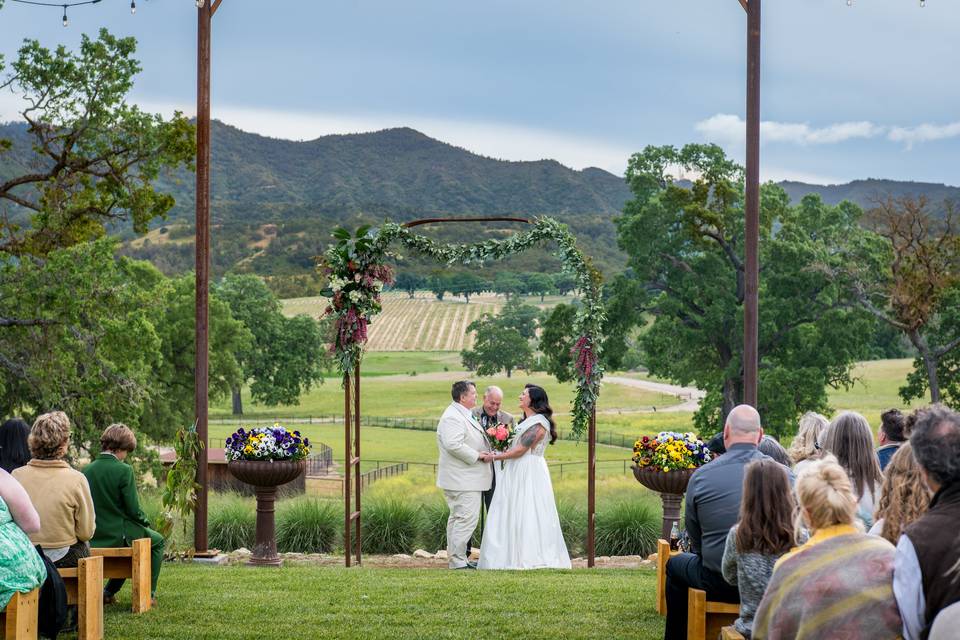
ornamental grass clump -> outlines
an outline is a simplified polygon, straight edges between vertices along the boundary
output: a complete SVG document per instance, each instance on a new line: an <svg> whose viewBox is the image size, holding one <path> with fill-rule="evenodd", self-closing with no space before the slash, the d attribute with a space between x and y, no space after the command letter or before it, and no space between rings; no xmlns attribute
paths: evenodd
<svg viewBox="0 0 960 640"><path fill-rule="evenodd" d="M235 494L225 494L215 501L211 501L208 522L209 541L209 547L228 551L243 547L252 550L255 539L255 511L251 500Z"/></svg>
<svg viewBox="0 0 960 640"><path fill-rule="evenodd" d="M362 548L365 553L384 554L411 553L415 548L419 530L420 517L418 507L410 501L389 497L368 501L362 508Z"/></svg>
<svg viewBox="0 0 960 640"><path fill-rule="evenodd" d="M343 512L341 507L329 501L307 497L282 502L277 514L276 535L278 552L315 553L326 553L332 551L338 542L343 524Z"/></svg>
<svg viewBox="0 0 960 640"><path fill-rule="evenodd" d="M661 514L647 502L634 500L616 503L598 512L596 518L595 547L597 555L606 556L631 555L647 556L656 550L656 544L661 532Z"/></svg>
<svg viewBox="0 0 960 640"><path fill-rule="evenodd" d="M684 433L666 431L660 433L655 437L644 436L635 442L632 459L637 466L642 469L648 468L665 472L691 469L704 465L712 459L712 455L705 443L690 432Z"/></svg>
<svg viewBox="0 0 960 640"><path fill-rule="evenodd" d="M587 522L585 509L581 508L575 501L560 498L557 502L557 509L562 533L569 553L572 557L583 553L585 547Z"/></svg>
<svg viewBox="0 0 960 640"><path fill-rule="evenodd" d="M289 431L277 423L272 427L258 427L247 431L242 427L226 439L225 448L225 456L228 461L248 460L259 461L297 461L305 459L310 454L310 446L309 439L301 436L299 431Z"/></svg>

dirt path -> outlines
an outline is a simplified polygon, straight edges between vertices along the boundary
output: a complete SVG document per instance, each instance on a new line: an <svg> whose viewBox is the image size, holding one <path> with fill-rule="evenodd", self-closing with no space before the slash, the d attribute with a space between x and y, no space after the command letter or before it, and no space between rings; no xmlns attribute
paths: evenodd
<svg viewBox="0 0 960 640"><path fill-rule="evenodd" d="M604 376L603 382L638 388L675 396L683 401L679 404L666 407L655 410L659 412L695 412L699 407L699 403L705 396L705 392L696 388L684 387L663 383L616 376Z"/></svg>

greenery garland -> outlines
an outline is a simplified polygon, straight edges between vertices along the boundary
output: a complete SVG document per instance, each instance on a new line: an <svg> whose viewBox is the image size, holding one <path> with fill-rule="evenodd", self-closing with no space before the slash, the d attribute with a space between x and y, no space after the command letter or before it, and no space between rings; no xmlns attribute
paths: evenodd
<svg viewBox="0 0 960 640"><path fill-rule="evenodd" d="M381 291L394 280L392 271L385 263L389 246L394 240L409 249L447 265L479 265L511 256L551 240L558 246L554 253L561 261L564 270L574 277L582 299L574 323L575 344L572 351L577 388L573 410L572 430L577 437L583 436L598 398L603 371L599 361L604 313L601 297L601 274L580 251L566 225L548 217L537 217L529 229L504 240L491 240L470 244L443 244L416 233L400 224L389 222L379 227L362 226L353 234L344 229L337 229L333 234L337 242L331 246L320 260L320 267L329 280L331 302L324 313L335 321L335 337L332 346L341 373L344 377L355 370L362 359L369 321L382 310Z"/></svg>

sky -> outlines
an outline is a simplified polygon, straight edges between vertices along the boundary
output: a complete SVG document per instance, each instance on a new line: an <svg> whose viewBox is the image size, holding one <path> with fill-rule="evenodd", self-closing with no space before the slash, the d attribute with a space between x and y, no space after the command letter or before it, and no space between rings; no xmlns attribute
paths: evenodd
<svg viewBox="0 0 960 640"><path fill-rule="evenodd" d="M596 166L622 176L629 156L647 146L715 142L742 163L744 149L746 16L737 0L494 0L472 3L450 0L224 0L213 19L212 116L245 130L280 138L299 139L404 126L486 156L512 160L555 159L575 169ZM960 184L960 0L862 0L763 0L761 108L761 178L831 184L865 177ZM196 111L196 10L193 0L139 0L133 16L127 0L109 0L68 9L69 27L61 26L62 8L30 6L8 0L0 13L0 53L10 62L24 38L38 39L45 46L76 46L82 33L94 34L102 26L117 35L135 35L143 70L129 99L152 112ZM17 119L17 100L8 93L0 95L0 121Z"/></svg>

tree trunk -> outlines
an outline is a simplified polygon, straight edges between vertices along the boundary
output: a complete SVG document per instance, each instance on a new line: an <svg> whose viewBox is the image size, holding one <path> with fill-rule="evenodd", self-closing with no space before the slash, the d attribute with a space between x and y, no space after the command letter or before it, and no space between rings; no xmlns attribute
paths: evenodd
<svg viewBox="0 0 960 640"><path fill-rule="evenodd" d="M408 290L409 297L410 299L414 299L415 295L415 290L411 290Z"/></svg>
<svg viewBox="0 0 960 640"><path fill-rule="evenodd" d="M727 417L734 407L741 403L741 394L739 388L738 381L734 379L725 379L723 386L723 396L722 415L724 423Z"/></svg>
<svg viewBox="0 0 960 640"><path fill-rule="evenodd" d="M511 377L512 370L509 368L506 369L506 374L508 378L512 378Z"/></svg>
<svg viewBox="0 0 960 640"><path fill-rule="evenodd" d="M541 300L541 303L544 303L545 294L543 293L542 292L540 296Z"/></svg>
<svg viewBox="0 0 960 640"><path fill-rule="evenodd" d="M939 383L937 371L938 362L938 358L934 350L930 348L924 336L917 331L912 331L907 334L911 342L917 349L923 361L925 366L932 403L940 403L940 398Z"/></svg>
<svg viewBox="0 0 960 640"><path fill-rule="evenodd" d="M232 390L232 411L233 415L238 415L238 416L243 414L242 405L241 391L239 387L233 387Z"/></svg>

